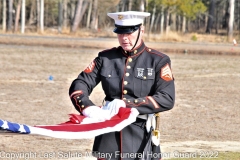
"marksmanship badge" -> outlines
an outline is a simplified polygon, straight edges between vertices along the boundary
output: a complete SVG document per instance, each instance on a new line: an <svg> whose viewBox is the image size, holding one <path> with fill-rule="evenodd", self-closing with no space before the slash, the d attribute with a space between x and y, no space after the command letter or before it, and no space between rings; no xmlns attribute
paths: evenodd
<svg viewBox="0 0 240 160"><path fill-rule="evenodd" d="M147 68L148 72L148 76L152 76L153 72L153 68Z"/></svg>
<svg viewBox="0 0 240 160"><path fill-rule="evenodd" d="M143 77L144 72L144 68L137 68L137 77Z"/></svg>

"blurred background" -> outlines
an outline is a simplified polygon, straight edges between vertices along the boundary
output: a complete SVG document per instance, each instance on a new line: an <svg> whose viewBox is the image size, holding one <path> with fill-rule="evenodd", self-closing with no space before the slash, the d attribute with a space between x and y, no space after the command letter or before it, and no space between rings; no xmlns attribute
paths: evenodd
<svg viewBox="0 0 240 160"><path fill-rule="evenodd" d="M222 42L233 42L233 40L239 41L240 37L240 0L0 0L0 33L29 34L44 34L49 35L54 34L63 36L66 35L85 37L110 37L115 36L112 32L114 25L114 21L107 16L107 12L134 11L139 11L150 12L151 16L145 20L145 24L147 35L145 40L152 41L199 41Z"/></svg>

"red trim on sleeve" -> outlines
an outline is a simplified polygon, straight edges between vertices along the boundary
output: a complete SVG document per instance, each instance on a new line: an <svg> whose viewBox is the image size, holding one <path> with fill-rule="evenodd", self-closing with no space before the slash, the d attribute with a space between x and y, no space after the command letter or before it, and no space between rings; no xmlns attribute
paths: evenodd
<svg viewBox="0 0 240 160"><path fill-rule="evenodd" d="M156 101L150 96L146 97L152 102L155 108L160 108Z"/></svg>
<svg viewBox="0 0 240 160"><path fill-rule="evenodd" d="M76 90L78 91L74 91L70 96L71 99L75 94L81 94L79 95L83 94L82 90Z"/></svg>

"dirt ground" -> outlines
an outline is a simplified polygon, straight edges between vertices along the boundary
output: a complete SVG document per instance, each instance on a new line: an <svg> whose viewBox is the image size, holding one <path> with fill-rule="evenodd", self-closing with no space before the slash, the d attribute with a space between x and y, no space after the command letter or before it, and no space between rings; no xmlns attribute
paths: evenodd
<svg viewBox="0 0 240 160"><path fill-rule="evenodd" d="M172 66L176 87L176 100L175 107L170 111L161 113L161 142L163 152L171 152L175 151L190 152L198 150L219 151L231 151L240 152L240 107L240 56L226 55L184 54L169 53L168 54L172 60ZM88 48L69 48L36 46L10 45L0 44L0 119L31 125L46 124L56 124L67 121L69 113L76 113L68 96L68 89L72 80L90 63L100 50ZM0 134L0 156L21 153L25 154L25 158L30 155L29 159L75 159L88 160L95 159L85 155L91 151L93 139L79 140L70 140L58 139L40 136ZM104 96L99 84L92 93L91 98L97 105L101 105L102 100ZM49 76L53 76L53 80L49 80ZM76 154L83 155L83 157L77 157ZM10 159L2 156L0 159Z"/></svg>

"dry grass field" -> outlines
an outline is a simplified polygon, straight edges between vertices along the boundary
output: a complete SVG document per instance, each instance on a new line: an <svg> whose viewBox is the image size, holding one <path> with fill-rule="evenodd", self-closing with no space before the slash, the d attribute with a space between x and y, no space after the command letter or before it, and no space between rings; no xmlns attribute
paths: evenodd
<svg viewBox="0 0 240 160"><path fill-rule="evenodd" d="M172 152L176 150L184 152L192 152L198 150L203 150L221 152L229 151L240 152L240 135L239 131L240 125L240 56L224 55L188 54L169 53L167 53L172 58L172 66L176 87L176 100L175 107L170 111L161 113L161 140L163 152ZM68 96L68 89L72 80L90 63L100 50L95 48L73 48L33 46L15 45L10 45L0 44L0 119L31 125L46 124L56 124L68 120L68 114L75 112ZM72 159L91 160L91 157L74 157L75 153L85 154L91 150L92 140L71 140L57 139L40 136L0 134L0 153L15 153L32 154L36 153L38 157L29 157L36 159ZM104 96L99 84L92 93L91 98L96 104L100 105ZM53 80L48 80L49 76L53 76Z"/></svg>

